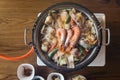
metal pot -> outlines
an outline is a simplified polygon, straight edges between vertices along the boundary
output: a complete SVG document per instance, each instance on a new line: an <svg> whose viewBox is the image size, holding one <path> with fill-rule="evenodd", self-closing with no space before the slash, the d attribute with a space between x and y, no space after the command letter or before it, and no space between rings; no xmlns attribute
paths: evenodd
<svg viewBox="0 0 120 80"><path fill-rule="evenodd" d="M66 72L78 70L83 68L85 67L93 61L97 55L100 50L102 43L102 29L99 22L92 12L90 11L86 8L78 4L69 2L65 2L61 3L58 3L49 7L41 13L41 14L37 19L34 25L32 32L32 43L34 47L34 49L38 57L48 66L54 69L62 71L68 71ZM52 9L57 10L62 9L66 9L69 8L74 8L83 13L90 19L94 22L95 30L96 28L96 33L98 41L98 42L90 51L89 55L81 62L75 65L75 68L69 68L61 66L58 66L47 57L47 53L42 52L41 47L41 36L40 31L41 33L42 26L44 23L46 17L49 11L50 10L54 10Z"/></svg>

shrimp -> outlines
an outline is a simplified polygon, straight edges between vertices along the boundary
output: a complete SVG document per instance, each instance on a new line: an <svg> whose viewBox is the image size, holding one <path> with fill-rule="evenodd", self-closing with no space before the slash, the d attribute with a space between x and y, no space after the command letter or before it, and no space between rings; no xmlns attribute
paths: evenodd
<svg viewBox="0 0 120 80"><path fill-rule="evenodd" d="M72 18L70 22L71 26L74 26L75 24L75 22Z"/></svg>
<svg viewBox="0 0 120 80"><path fill-rule="evenodd" d="M62 49L63 51L64 47L63 45L66 39L66 30L62 28L59 28L57 31L58 42L58 46L61 51Z"/></svg>
<svg viewBox="0 0 120 80"><path fill-rule="evenodd" d="M67 29L67 37L65 43L65 47L67 47L69 43L69 41L73 34L73 32L70 28L68 31Z"/></svg>
<svg viewBox="0 0 120 80"><path fill-rule="evenodd" d="M80 36L80 28L79 27L75 25L75 27L74 25L72 29L74 34L73 35L70 40L70 43L67 49L66 48L66 52L70 52L70 51L74 46L75 48L75 46L79 40Z"/></svg>

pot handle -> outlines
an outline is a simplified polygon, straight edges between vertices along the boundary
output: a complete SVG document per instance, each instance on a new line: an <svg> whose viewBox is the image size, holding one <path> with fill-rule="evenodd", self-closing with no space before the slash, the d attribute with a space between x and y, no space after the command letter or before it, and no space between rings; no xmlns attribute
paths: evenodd
<svg viewBox="0 0 120 80"><path fill-rule="evenodd" d="M29 28L25 28L24 33L24 41L25 45L27 45L32 46L32 42L28 42L27 38L29 37L27 35L30 30Z"/></svg>
<svg viewBox="0 0 120 80"><path fill-rule="evenodd" d="M109 37L107 37L106 46L110 44L110 30L111 29L107 28L104 30L107 32L107 36Z"/></svg>

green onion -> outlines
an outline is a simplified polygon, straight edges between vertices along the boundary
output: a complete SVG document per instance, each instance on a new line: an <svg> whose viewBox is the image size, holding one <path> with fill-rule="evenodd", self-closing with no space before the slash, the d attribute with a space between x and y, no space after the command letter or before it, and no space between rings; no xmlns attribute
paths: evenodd
<svg viewBox="0 0 120 80"><path fill-rule="evenodd" d="M85 56L86 56L86 52L84 48L79 45L78 47L82 55L83 54Z"/></svg>
<svg viewBox="0 0 120 80"><path fill-rule="evenodd" d="M58 48L55 48L55 49L51 51L48 55L48 56L51 60L52 58L58 50Z"/></svg>
<svg viewBox="0 0 120 80"><path fill-rule="evenodd" d="M71 17L72 16L68 15L65 23L67 24L71 21Z"/></svg>

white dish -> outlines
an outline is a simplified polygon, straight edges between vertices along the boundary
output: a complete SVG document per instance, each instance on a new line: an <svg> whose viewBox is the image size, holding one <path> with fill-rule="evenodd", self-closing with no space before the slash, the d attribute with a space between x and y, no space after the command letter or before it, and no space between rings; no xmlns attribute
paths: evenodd
<svg viewBox="0 0 120 80"><path fill-rule="evenodd" d="M30 64L27 63L19 65L17 71L17 75L19 79L20 80L32 80L35 74L35 70L33 66ZM25 69L25 68L31 70L30 76L26 76L24 75Z"/></svg>
<svg viewBox="0 0 120 80"><path fill-rule="evenodd" d="M52 80L52 77L55 75L60 77L60 80L64 80L64 76L63 75L59 73L53 72L54 73L50 73L47 78L47 80Z"/></svg>
<svg viewBox="0 0 120 80"><path fill-rule="evenodd" d="M38 79L42 80L46 80L42 77L40 76L34 76L33 80L37 79L38 80Z"/></svg>
<svg viewBox="0 0 120 80"><path fill-rule="evenodd" d="M68 80L79 80L77 79L82 80L88 80L82 75L77 75Z"/></svg>

